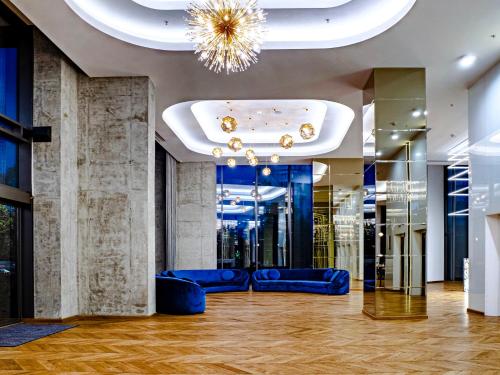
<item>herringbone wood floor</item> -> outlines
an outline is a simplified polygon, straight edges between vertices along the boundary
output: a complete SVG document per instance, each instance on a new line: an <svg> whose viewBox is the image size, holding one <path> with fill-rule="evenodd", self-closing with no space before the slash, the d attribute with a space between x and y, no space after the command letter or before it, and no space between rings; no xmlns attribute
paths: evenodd
<svg viewBox="0 0 500 375"><path fill-rule="evenodd" d="M452 285L432 284L429 289L429 319L420 321L375 321L361 314L362 293L356 290L347 296L328 296L305 294L258 293L211 294L207 298L206 314L194 316L159 316L143 319L109 319L77 322L78 327L16 348L0 348L0 374L55 374L59 373L86 374L110 373L118 374L295 374L384 373L447 373L500 374L500 319L465 313L464 294Z"/></svg>

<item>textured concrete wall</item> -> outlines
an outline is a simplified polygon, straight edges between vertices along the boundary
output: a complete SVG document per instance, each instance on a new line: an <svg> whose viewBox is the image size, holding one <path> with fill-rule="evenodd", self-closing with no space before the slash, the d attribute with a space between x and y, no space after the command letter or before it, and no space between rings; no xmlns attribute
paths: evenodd
<svg viewBox="0 0 500 375"><path fill-rule="evenodd" d="M217 265L216 236L216 167L214 163L208 162L201 163L178 163L177 170L177 237L175 269L215 269Z"/></svg>
<svg viewBox="0 0 500 375"><path fill-rule="evenodd" d="M154 280L155 264L154 171L155 154L154 133L154 90L149 79L140 77L134 78L104 78L92 79L81 77L79 83L79 136L78 149L79 197L78 224L79 228L79 251L80 315L149 315L155 312Z"/></svg>
<svg viewBox="0 0 500 375"><path fill-rule="evenodd" d="M76 314L78 310L76 267L77 260L76 191L78 181L76 161L76 133L77 73L73 67L68 64L60 52L41 34L36 32L34 42L34 107L33 126L52 126L52 143L34 143L33 148L33 191L34 247L35 318L62 318Z"/></svg>

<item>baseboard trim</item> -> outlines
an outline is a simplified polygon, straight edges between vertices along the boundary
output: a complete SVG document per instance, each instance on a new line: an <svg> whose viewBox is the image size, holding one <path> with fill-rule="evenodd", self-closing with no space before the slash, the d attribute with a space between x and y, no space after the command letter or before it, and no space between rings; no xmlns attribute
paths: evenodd
<svg viewBox="0 0 500 375"><path fill-rule="evenodd" d="M110 320L133 320L146 319L157 314L155 313L151 315L143 315L139 316L135 315L127 316L123 315L83 315L73 316L65 318L25 318L21 319L22 322L27 323L71 323L77 321L87 321Z"/></svg>
<svg viewBox="0 0 500 375"><path fill-rule="evenodd" d="M376 316L364 309L363 308L362 313L374 320L423 320L428 319L428 315L421 315L403 316L405 315L399 316Z"/></svg>
<svg viewBox="0 0 500 375"><path fill-rule="evenodd" d="M474 309L468 308L466 309L467 313L477 314L480 315L485 316L485 313Z"/></svg>

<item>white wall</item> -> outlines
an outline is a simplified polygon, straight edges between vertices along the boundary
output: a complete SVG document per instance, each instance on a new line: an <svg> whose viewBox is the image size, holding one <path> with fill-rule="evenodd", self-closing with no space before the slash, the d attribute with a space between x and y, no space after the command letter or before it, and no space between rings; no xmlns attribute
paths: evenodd
<svg viewBox="0 0 500 375"><path fill-rule="evenodd" d="M471 165L471 176L469 206L470 207L469 230L470 283L469 288L469 308L478 311L484 312L489 315L500 315L500 308L497 303L494 307L491 300L499 297L500 291L500 286L498 282L492 282L490 275L497 275L500 271L497 253L492 259L493 251L499 248L498 236L486 236L488 229L486 217L491 217L500 213L500 143L489 142L491 137L494 133L500 132L500 63L490 71L469 90L469 139L472 146L470 151ZM494 257L497 262L491 262Z"/></svg>
<svg viewBox="0 0 500 375"><path fill-rule="evenodd" d="M444 165L428 165L428 205L427 253L426 266L427 282L440 281L444 281L444 189Z"/></svg>

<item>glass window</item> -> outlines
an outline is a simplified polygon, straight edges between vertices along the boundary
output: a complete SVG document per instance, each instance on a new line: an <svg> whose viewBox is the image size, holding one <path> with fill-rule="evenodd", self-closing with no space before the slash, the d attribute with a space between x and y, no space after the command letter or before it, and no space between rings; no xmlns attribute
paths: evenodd
<svg viewBox="0 0 500 375"><path fill-rule="evenodd" d="M14 187L18 187L18 144L3 136L0 133L0 184L8 185Z"/></svg>
<svg viewBox="0 0 500 375"><path fill-rule="evenodd" d="M17 296L17 255L18 243L17 238L18 227L17 223L18 209L12 206L0 204L0 289L1 293L0 304L0 326L18 318L19 314Z"/></svg>
<svg viewBox="0 0 500 375"><path fill-rule="evenodd" d="M18 119L18 92L17 81L18 83L17 74L17 48L0 48L0 113L14 120ZM0 123L0 126L9 127L4 124Z"/></svg>

